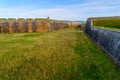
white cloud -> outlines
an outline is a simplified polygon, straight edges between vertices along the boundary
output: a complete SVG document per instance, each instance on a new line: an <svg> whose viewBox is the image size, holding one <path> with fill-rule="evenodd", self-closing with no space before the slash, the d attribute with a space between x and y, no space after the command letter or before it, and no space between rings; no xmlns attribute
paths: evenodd
<svg viewBox="0 0 120 80"><path fill-rule="evenodd" d="M78 17L75 16L79 16L79 14L75 12L72 12L72 10L67 8L58 8L44 9L35 9L21 8L2 8L1 10L2 14L0 14L0 17L7 17L5 18L10 17L17 17L15 18L22 17L26 17L24 18L29 17L35 18L38 17L45 17L50 16L51 18L58 19L74 20Z"/></svg>
<svg viewBox="0 0 120 80"><path fill-rule="evenodd" d="M119 3L120 5L120 1L118 0L114 1L114 0L109 1L107 0L99 0L101 1L95 0L91 0L91 1L80 4L81 3L72 5L66 5L64 6L62 5L56 8L42 9L34 9L26 7L9 8L0 8L0 17L26 17L24 18L29 17L35 18L38 17L45 17L49 16L54 19L58 19L71 20L85 20L89 17L100 16L119 16L120 12L118 9L120 8Z"/></svg>

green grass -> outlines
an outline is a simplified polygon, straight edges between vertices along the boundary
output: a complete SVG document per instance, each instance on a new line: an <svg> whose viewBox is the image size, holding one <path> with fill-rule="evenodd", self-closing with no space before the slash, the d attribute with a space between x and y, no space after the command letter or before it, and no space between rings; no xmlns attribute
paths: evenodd
<svg viewBox="0 0 120 80"><path fill-rule="evenodd" d="M26 34L22 37L38 37L44 34L40 33L42 34L38 33L30 33L32 34L28 33L30 34Z"/></svg>
<svg viewBox="0 0 120 80"><path fill-rule="evenodd" d="M0 34L0 80L120 80L120 72L116 69L115 64L113 64L97 46L88 39L83 32L75 29L61 29L63 30L52 31L54 32L40 33L28 33L4 34Z"/></svg>
<svg viewBox="0 0 120 80"><path fill-rule="evenodd" d="M46 18L35 18L35 20L46 20Z"/></svg>
<svg viewBox="0 0 120 80"><path fill-rule="evenodd" d="M98 27L102 27L114 29L120 29L120 19L103 19L99 20L100 19L96 20L93 20L93 25Z"/></svg>
<svg viewBox="0 0 120 80"><path fill-rule="evenodd" d="M0 18L0 20L7 20L7 18Z"/></svg>
<svg viewBox="0 0 120 80"><path fill-rule="evenodd" d="M8 18L8 20L16 20L16 18Z"/></svg>
<svg viewBox="0 0 120 80"><path fill-rule="evenodd" d="M33 20L33 18L26 18L26 20L27 20L30 21L28 20Z"/></svg>
<svg viewBox="0 0 120 80"><path fill-rule="evenodd" d="M25 20L25 18L19 18L16 20Z"/></svg>

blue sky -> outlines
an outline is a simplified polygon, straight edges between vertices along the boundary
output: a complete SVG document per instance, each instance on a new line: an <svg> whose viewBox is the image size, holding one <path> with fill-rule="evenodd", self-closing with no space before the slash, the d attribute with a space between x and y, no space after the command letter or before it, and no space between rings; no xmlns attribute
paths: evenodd
<svg viewBox="0 0 120 80"><path fill-rule="evenodd" d="M35 18L40 17L44 17L46 18L48 16L53 19L68 20L85 20L89 17L93 17L108 16L120 16L120 0L0 0L0 17L2 17L6 18L11 17L15 18L22 17L26 18L28 17Z"/></svg>

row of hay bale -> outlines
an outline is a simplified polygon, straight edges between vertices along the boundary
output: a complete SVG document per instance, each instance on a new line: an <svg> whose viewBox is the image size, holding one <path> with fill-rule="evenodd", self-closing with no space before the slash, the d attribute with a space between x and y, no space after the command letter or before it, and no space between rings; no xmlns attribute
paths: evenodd
<svg viewBox="0 0 120 80"><path fill-rule="evenodd" d="M69 27L68 24L61 21L51 20L36 18L37 19L27 18L28 19L21 18L15 19L17 18L11 18L5 19L7 18L1 18L0 21L0 33L23 33L27 32L25 33L29 32L27 33L34 32L46 32L56 30L63 28L65 28Z"/></svg>
<svg viewBox="0 0 120 80"><path fill-rule="evenodd" d="M69 28L78 28L82 30L83 30L83 25L81 25L85 22L79 21L67 21L67 22L69 26Z"/></svg>

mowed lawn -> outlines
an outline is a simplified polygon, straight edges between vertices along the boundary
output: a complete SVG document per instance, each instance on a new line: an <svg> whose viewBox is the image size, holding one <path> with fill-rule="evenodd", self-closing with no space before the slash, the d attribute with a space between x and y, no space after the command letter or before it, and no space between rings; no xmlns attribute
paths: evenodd
<svg viewBox="0 0 120 80"><path fill-rule="evenodd" d="M116 69L116 68L115 64L111 62L109 58L94 44L82 31L75 29L62 29L60 30L51 32L41 33L22 33L4 34L0 34L0 80L120 80L120 71Z"/></svg>

